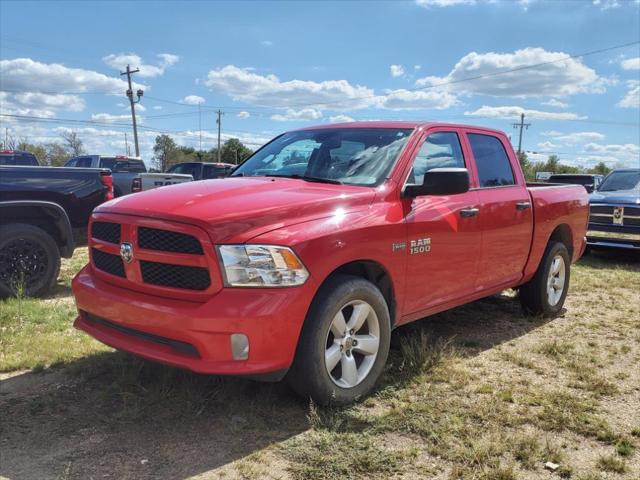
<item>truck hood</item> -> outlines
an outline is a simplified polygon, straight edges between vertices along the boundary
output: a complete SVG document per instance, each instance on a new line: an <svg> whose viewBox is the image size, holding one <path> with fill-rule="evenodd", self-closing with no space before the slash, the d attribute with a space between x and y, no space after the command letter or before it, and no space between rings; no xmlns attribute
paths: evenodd
<svg viewBox="0 0 640 480"><path fill-rule="evenodd" d="M622 204L635 205L640 205L640 190L636 189L630 190L602 191L598 191L591 194L589 198L590 203Z"/></svg>
<svg viewBox="0 0 640 480"><path fill-rule="evenodd" d="M214 242L244 242L256 236L285 226L330 216L338 212L342 214L367 209L376 194L373 188L312 183L296 179L257 177L238 177L185 183L160 188L117 198L98 207L95 212L141 216L148 218L161 219L197 225L207 230Z"/></svg>

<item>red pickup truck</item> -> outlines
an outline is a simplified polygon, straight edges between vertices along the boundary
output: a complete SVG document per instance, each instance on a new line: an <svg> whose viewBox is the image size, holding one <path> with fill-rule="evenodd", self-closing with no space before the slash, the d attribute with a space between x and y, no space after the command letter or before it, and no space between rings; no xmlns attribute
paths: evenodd
<svg viewBox="0 0 640 480"><path fill-rule="evenodd" d="M241 375L272 380L286 379L299 394L323 404L346 404L371 391L386 362L392 328L515 287L525 310L535 315L553 315L561 311L569 285L570 265L583 254L588 217L588 197L582 186L540 184L528 186L505 133L484 128L436 123L394 122L364 122L310 128L285 133L267 144L235 170L229 178L187 183L116 199L95 209L90 226L90 263L74 278L73 287L79 313L75 326L110 346L159 362L204 373Z"/></svg>

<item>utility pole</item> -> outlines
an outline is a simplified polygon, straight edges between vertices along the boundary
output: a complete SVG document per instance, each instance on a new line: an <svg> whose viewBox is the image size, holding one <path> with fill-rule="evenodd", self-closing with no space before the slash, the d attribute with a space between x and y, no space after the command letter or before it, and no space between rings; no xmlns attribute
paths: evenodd
<svg viewBox="0 0 640 480"><path fill-rule="evenodd" d="M136 93L138 99L135 102L133 99L133 91L132 89L131 74L139 72L139 69L131 70L129 64L128 64L125 72L120 72L120 75L127 75L128 85L128 90L126 91L126 95L130 101L132 117L134 138L136 157L140 157L136 118L135 108L135 104L140 102L140 100L143 95L143 90L138 89Z"/></svg>
<svg viewBox="0 0 640 480"><path fill-rule="evenodd" d="M202 133L201 114L201 102L198 103L199 123L199 151L202 151Z"/></svg>
<svg viewBox="0 0 640 480"><path fill-rule="evenodd" d="M128 157L130 153L128 143L127 133L125 132L124 131L125 145L125 153Z"/></svg>
<svg viewBox="0 0 640 480"><path fill-rule="evenodd" d="M8 149L8 127L5 128L5 133L4 148L5 150Z"/></svg>
<svg viewBox="0 0 640 480"><path fill-rule="evenodd" d="M516 123L512 124L514 128L519 128L519 138L517 154L520 155L522 151L522 145L523 129L528 129L528 128L531 124L529 123L525 124L524 121L525 115L523 112L521 115L520 123Z"/></svg>
<svg viewBox="0 0 640 480"><path fill-rule="evenodd" d="M221 163L221 115L223 114L221 110L217 110L217 118L216 122L218 126L217 148L217 161Z"/></svg>

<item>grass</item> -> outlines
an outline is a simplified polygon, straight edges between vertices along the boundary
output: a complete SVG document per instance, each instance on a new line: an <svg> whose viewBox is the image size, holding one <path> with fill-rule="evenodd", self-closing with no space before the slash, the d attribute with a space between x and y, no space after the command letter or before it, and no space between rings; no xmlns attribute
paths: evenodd
<svg viewBox="0 0 640 480"><path fill-rule="evenodd" d="M0 373L29 368L39 369L58 363L66 363L86 356L90 354L108 349L85 335L75 331L71 326L76 313L76 308L68 293L73 273L87 262L86 249L82 249L71 259L64 259L58 284L51 295L44 299L27 298L20 296L0 301ZM66 297L60 297L61 292L65 293Z"/></svg>
<svg viewBox="0 0 640 480"><path fill-rule="evenodd" d="M6 444L20 446L4 455L6 465L0 467L0 476L41 478L53 471L62 478L69 467L76 477L163 477L336 479L429 478L506 480L554 476L574 479L619 478L635 480L634 472L640 471L640 456L637 451L640 374L640 310L636 297L640 288L640 263L621 257L591 256L574 266L566 314L551 320L524 317L512 295L496 296L396 330L388 364L377 390L362 402L346 408L322 407L294 398L284 384L260 384L242 380L198 375L146 362L110 350L71 328L75 310L67 289L73 273L87 258L82 250L71 262L65 260L59 288L45 300L11 299L1 303L2 371L32 368L32 372L16 376L35 383L31 393L0 397L0 409L16 422L6 428ZM60 387L40 386L43 371L60 372ZM548 461L561 465L553 474L543 468ZM123 461L122 448L135 463ZM149 449L148 438L154 438L154 449ZM150 461L142 467L140 457Z"/></svg>

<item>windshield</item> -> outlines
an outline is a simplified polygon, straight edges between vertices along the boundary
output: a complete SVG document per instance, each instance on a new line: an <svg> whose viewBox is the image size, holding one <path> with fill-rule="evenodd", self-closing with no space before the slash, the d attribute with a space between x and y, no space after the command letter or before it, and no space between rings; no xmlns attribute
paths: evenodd
<svg viewBox="0 0 640 480"><path fill-rule="evenodd" d="M640 188L640 170L636 171L625 171L613 172L607 176L598 189L598 191L606 191L629 190Z"/></svg>
<svg viewBox="0 0 640 480"><path fill-rule="evenodd" d="M183 163L174 165L168 169L167 173L183 174L187 174L191 175L195 178L197 177L200 169L200 164L196 163Z"/></svg>
<svg viewBox="0 0 640 480"><path fill-rule="evenodd" d="M386 178L413 129L341 128L290 132L278 137L257 152L234 171L233 176L281 176L333 183L368 186L377 186Z"/></svg>

